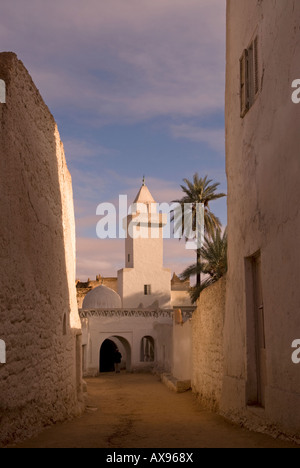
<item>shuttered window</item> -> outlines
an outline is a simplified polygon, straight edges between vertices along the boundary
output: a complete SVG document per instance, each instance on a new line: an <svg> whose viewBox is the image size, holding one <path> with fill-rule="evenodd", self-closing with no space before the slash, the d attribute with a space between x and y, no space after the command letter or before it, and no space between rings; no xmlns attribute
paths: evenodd
<svg viewBox="0 0 300 468"><path fill-rule="evenodd" d="M253 44L254 58L253 56L254 74L254 87L255 95L257 95L259 91L259 78L258 59L258 37L256 37Z"/></svg>
<svg viewBox="0 0 300 468"><path fill-rule="evenodd" d="M249 97L248 76L248 50L244 50L244 52L240 60L240 86L241 108L241 117L244 117L247 112L249 109Z"/></svg>
<svg viewBox="0 0 300 468"><path fill-rule="evenodd" d="M252 106L254 103L259 92L259 71L258 48L258 37L256 37L251 43L247 50L245 49L242 56L240 60L240 91L241 113L241 117L243 118Z"/></svg>

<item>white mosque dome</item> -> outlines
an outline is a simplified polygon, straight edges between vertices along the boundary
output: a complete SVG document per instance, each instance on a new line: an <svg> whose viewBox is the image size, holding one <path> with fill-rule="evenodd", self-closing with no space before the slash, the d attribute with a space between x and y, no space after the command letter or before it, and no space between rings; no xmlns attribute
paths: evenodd
<svg viewBox="0 0 300 468"><path fill-rule="evenodd" d="M102 285L94 289L89 292L84 299L82 308L86 310L95 309L113 309L122 307L122 303L121 298L116 292L109 288Z"/></svg>

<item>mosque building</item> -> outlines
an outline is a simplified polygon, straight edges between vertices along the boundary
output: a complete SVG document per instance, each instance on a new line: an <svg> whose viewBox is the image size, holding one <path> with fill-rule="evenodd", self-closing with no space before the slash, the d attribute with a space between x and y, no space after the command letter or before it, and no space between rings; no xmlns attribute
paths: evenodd
<svg viewBox="0 0 300 468"><path fill-rule="evenodd" d="M175 274L171 277L171 271L163 266L163 229L167 221L167 216L157 212L157 205L144 181L134 202L132 212L123 222L128 234L125 243L125 267L119 271L116 278L103 278L99 275L96 280L85 283L77 282L78 301L83 331L83 369L84 375L92 376L113 370L113 358L117 347L122 355L122 368L131 371L143 370L156 368L169 372L172 366L173 315L175 310L181 312L182 317L189 318L194 310L189 297L190 283L181 281Z"/></svg>

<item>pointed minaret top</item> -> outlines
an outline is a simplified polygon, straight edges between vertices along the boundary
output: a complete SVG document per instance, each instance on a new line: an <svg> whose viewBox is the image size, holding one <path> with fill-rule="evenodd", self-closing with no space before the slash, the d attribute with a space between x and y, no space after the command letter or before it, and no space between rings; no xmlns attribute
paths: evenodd
<svg viewBox="0 0 300 468"><path fill-rule="evenodd" d="M143 184L137 195L136 200L135 198L134 203L154 204L155 204L155 201L146 185L145 180L145 176L143 179Z"/></svg>

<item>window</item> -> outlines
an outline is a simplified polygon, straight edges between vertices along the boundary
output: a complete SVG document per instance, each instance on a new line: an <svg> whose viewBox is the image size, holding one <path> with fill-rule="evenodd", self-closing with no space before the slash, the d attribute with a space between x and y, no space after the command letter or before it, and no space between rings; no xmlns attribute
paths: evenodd
<svg viewBox="0 0 300 468"><path fill-rule="evenodd" d="M240 90L241 112L242 119L253 105L259 92L259 74L258 51L258 37L255 37L248 48L244 50L243 54L240 60Z"/></svg>
<svg viewBox="0 0 300 468"><path fill-rule="evenodd" d="M128 263L130 263L131 259L131 255L129 253L128 255Z"/></svg>
<svg viewBox="0 0 300 468"><path fill-rule="evenodd" d="M145 285L144 288L144 295L151 295L151 285Z"/></svg>

